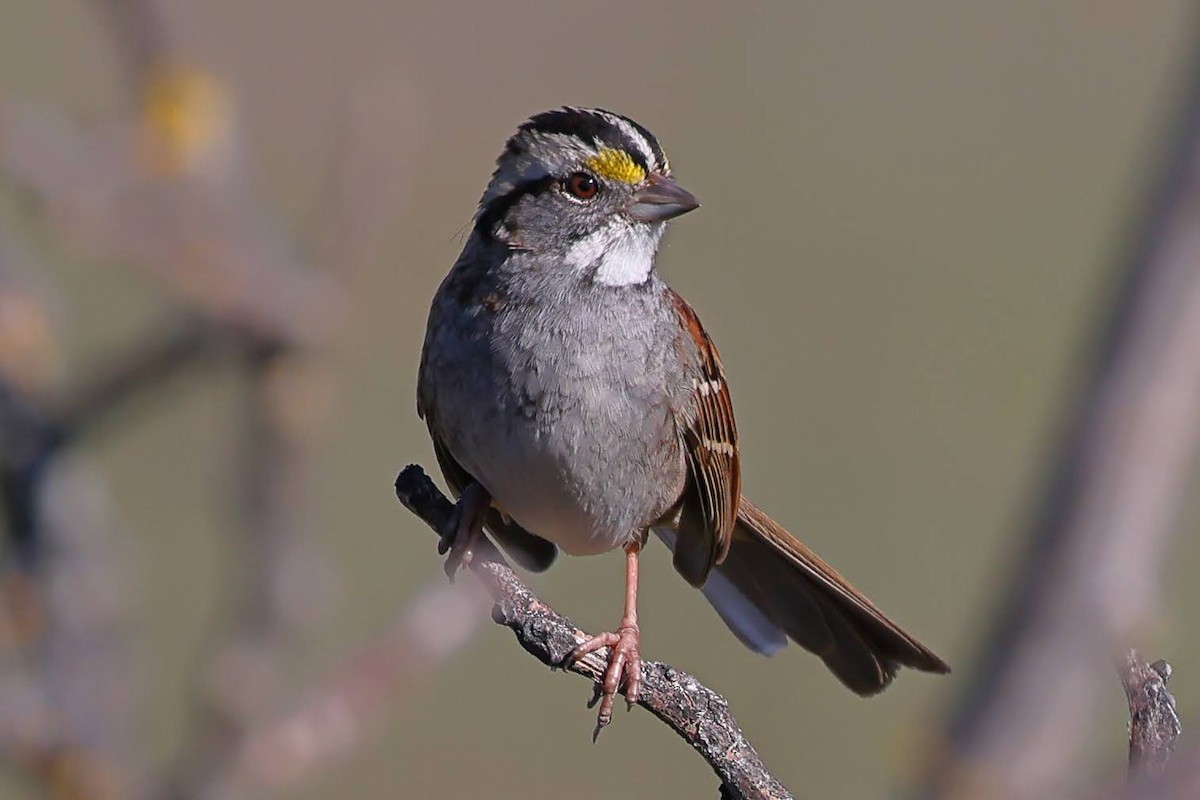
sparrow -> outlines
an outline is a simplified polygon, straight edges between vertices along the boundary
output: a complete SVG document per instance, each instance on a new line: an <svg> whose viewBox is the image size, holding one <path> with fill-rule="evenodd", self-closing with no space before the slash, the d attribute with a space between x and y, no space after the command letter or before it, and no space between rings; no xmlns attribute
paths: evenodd
<svg viewBox="0 0 1200 800"><path fill-rule="evenodd" d="M622 688L630 707L638 700L641 682L637 601L639 558L652 532L670 548L677 573L701 591L736 638L757 653L774 654L791 640L816 655L854 693L871 696L888 686L901 666L938 674L950 671L945 662L895 623L820 557L742 495L738 440L730 389L718 352L693 308L659 276L654 261L667 221L699 208L698 200L673 179L667 156L651 132L630 118L598 108L563 107L532 116L508 139L481 199L463 250L433 297L420 363L417 408L429 431L438 464L458 503L438 546L450 575L468 560L485 530L518 564L533 571L546 570L559 552L592 556L621 548L625 555L624 610L618 627L579 644L568 661L607 648L608 663L600 689L596 733L610 722L615 697Z"/></svg>

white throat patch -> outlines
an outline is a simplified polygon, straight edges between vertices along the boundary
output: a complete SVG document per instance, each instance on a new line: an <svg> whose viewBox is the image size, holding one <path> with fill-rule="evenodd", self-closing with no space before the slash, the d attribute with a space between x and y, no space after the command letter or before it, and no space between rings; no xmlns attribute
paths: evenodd
<svg viewBox="0 0 1200 800"><path fill-rule="evenodd" d="M607 226L590 234L572 245L565 254L567 264L578 269L594 269L593 282L610 286L627 286L645 283L654 267L654 259L664 226L637 223L633 226Z"/></svg>

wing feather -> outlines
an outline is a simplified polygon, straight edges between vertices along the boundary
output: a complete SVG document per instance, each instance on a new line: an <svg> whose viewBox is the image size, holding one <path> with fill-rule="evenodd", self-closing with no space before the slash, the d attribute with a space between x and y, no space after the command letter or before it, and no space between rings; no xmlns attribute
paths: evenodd
<svg viewBox="0 0 1200 800"><path fill-rule="evenodd" d="M692 351L682 363L696 362L689 408L677 410L676 418L688 466L688 480L681 502L674 561L677 571L694 586L703 586L714 566L723 561L729 549L741 492L736 427L730 393L718 352L695 312L678 294L670 290L670 296L683 328L688 335L683 344Z"/></svg>

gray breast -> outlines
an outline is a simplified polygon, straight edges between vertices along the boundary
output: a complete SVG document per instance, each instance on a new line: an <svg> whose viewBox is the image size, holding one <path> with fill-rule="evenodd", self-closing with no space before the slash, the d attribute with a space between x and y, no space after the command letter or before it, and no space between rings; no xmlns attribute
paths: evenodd
<svg viewBox="0 0 1200 800"><path fill-rule="evenodd" d="M688 400L687 383L677 364L680 332L664 294L666 288L655 276L647 286L633 287L577 286L577 291L550 293L533 286L521 291L503 286L503 301L495 310L457 316L462 324L451 335L429 344L443 351L437 360L458 379L440 382L436 399L438 426L452 453L492 494L497 504L526 528L577 554L600 552L619 546L660 518L676 502L682 490L685 469L672 412Z"/></svg>

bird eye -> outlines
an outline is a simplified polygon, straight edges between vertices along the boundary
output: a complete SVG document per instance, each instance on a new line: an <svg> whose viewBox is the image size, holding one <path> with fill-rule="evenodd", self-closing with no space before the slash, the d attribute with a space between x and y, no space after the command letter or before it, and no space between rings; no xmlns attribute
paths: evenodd
<svg viewBox="0 0 1200 800"><path fill-rule="evenodd" d="M599 185L596 179L592 176L584 172L576 172L567 178L565 185L566 190L575 197L582 200L589 200L595 197L599 189Z"/></svg>

